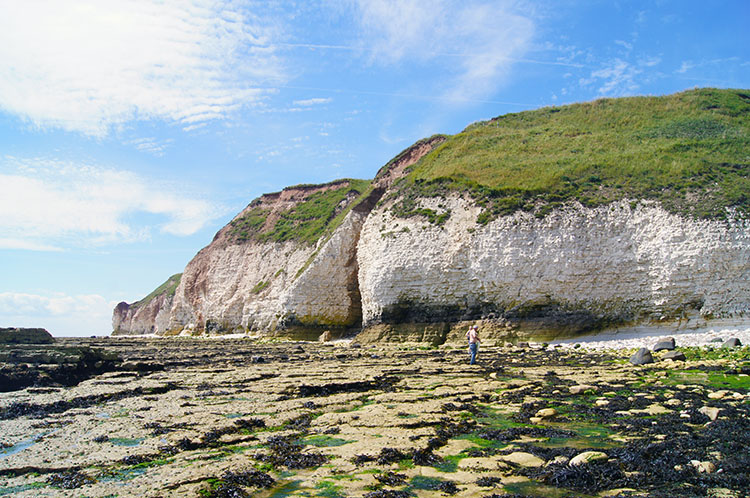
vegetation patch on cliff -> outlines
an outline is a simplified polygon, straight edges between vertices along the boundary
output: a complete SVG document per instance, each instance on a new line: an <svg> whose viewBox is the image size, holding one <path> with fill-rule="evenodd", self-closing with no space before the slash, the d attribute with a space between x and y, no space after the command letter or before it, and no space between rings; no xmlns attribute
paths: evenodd
<svg viewBox="0 0 750 498"><path fill-rule="evenodd" d="M166 281L145 297L130 306L144 306L157 297L164 294L168 297L173 297L180 282L183 273L181 273L170 276Z"/></svg>
<svg viewBox="0 0 750 498"><path fill-rule="evenodd" d="M335 230L348 212L369 193L371 180L348 179L340 182L341 186L312 193L301 202L280 213L277 221L269 228L263 228L271 210L261 204L253 207L243 216L231 222L231 239L237 242L254 241L264 242L268 241L281 242L293 240L312 245L324 234Z"/></svg>
<svg viewBox="0 0 750 498"><path fill-rule="evenodd" d="M476 123L448 139L414 165L391 197L403 199L394 208L397 215L410 216L423 214L408 207L416 198L445 196L454 192L465 192L483 207L484 211L477 221L481 224L519 210L527 210L541 217L562 204L573 201L592 207L623 199L646 199L659 201L670 212L699 218L720 219L726 217L727 208L734 208L745 216L750 213L750 94L748 90L699 89L662 97L639 97L610 99L504 115L485 122Z"/></svg>

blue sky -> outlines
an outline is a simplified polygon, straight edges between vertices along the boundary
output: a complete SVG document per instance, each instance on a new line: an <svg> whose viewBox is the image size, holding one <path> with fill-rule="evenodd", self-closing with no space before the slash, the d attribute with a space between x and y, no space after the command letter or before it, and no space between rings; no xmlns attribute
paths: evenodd
<svg viewBox="0 0 750 498"><path fill-rule="evenodd" d="M470 123L510 112L608 97L672 93L695 87L750 88L750 4L747 0L555 1L428 0L232 1L0 1L0 227L0 326L41 326L58 336L109 334L114 304L140 299L185 265L234 215L257 196L295 184L324 182L343 177L371 178L384 163L418 139L436 133L457 133Z"/></svg>

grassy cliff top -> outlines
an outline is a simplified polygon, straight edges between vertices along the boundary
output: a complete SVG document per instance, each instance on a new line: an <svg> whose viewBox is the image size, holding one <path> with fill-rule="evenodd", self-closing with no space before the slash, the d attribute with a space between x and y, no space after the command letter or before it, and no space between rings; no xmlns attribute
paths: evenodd
<svg viewBox="0 0 750 498"><path fill-rule="evenodd" d="M314 192L292 207L275 214L277 218L272 227L265 227L267 218L271 215L271 209L255 201L251 205L250 209L241 217L234 220L230 223L232 227L230 234L231 239L237 243L249 241L267 241L282 242L290 240L296 240L309 245L314 245L320 237L335 230L349 210L369 192L371 181L367 180L346 179L330 183L331 189ZM301 185L294 188L316 187L309 185Z"/></svg>
<svg viewBox="0 0 750 498"><path fill-rule="evenodd" d="M640 97L609 99L504 115L485 122L476 123L448 139L412 167L408 176L400 185L400 193L408 197L443 195L449 190L466 190L486 209L479 223L521 208L542 215L565 201L577 200L590 207L625 198L658 200L670 211L697 217L722 218L728 207L735 207L747 215L750 210L750 90L699 89L661 97Z"/></svg>
<svg viewBox="0 0 750 498"><path fill-rule="evenodd" d="M152 300L158 296L166 293L168 297L174 296L176 289L180 282L183 273L178 273L168 278L167 280L148 295L131 306L145 306Z"/></svg>

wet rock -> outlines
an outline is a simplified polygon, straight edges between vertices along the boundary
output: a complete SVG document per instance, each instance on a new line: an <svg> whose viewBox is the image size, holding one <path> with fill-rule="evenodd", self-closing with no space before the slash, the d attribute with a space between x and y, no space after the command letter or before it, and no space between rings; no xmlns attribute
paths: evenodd
<svg viewBox="0 0 750 498"><path fill-rule="evenodd" d="M728 348L741 347L742 345L741 341L737 338L730 338L722 344L721 348Z"/></svg>
<svg viewBox="0 0 750 498"><path fill-rule="evenodd" d="M654 362L653 357L650 351L646 348L641 348L631 356L629 360L631 364L636 365L642 365L649 364Z"/></svg>
<svg viewBox="0 0 750 498"><path fill-rule="evenodd" d="M410 498L410 494L406 491L394 490L379 490L364 494L364 498Z"/></svg>
<svg viewBox="0 0 750 498"><path fill-rule="evenodd" d="M400 474L390 471L380 474L375 474L375 479L384 484L390 486L399 486L405 484L407 476L404 474Z"/></svg>
<svg viewBox="0 0 750 498"><path fill-rule="evenodd" d="M670 351L666 353L662 356L663 361L664 360L683 361L686 361L686 357L685 354L679 351Z"/></svg>
<svg viewBox="0 0 750 498"><path fill-rule="evenodd" d="M477 486L484 487L494 487L502 482L502 478L491 476L487 476L485 477L480 477L476 482Z"/></svg>
<svg viewBox="0 0 750 498"><path fill-rule="evenodd" d="M69 347L56 345L28 345L6 346L0 349L0 392L9 392L32 386L73 386L94 376L120 369L121 360L117 355L107 351L86 347Z"/></svg>
<svg viewBox="0 0 750 498"><path fill-rule="evenodd" d="M675 349L675 340L672 336L670 338L660 341L653 347L653 351L656 352L664 350L668 350L670 351Z"/></svg>
<svg viewBox="0 0 750 498"><path fill-rule="evenodd" d="M269 475L263 472L253 469L251 470L236 472L228 471L223 474L221 479L229 483L244 486L262 488L270 488L275 484L275 480Z"/></svg>
<svg viewBox="0 0 750 498"><path fill-rule="evenodd" d="M68 471L50 475L47 479L47 483L54 487L65 489L75 489L83 486L87 484L94 483L95 481L92 477L77 470L72 470Z"/></svg>
<svg viewBox="0 0 750 498"><path fill-rule="evenodd" d="M50 333L46 329L40 328L0 328L0 344L52 344L54 340Z"/></svg>
<svg viewBox="0 0 750 498"><path fill-rule="evenodd" d="M251 363L255 363L257 364L266 362L266 360L263 356L257 355L251 357Z"/></svg>
<svg viewBox="0 0 750 498"><path fill-rule="evenodd" d="M608 459L608 455L605 453L597 451L587 451L577 455L570 460L569 465L575 467L588 464L594 462L606 460Z"/></svg>
<svg viewBox="0 0 750 498"><path fill-rule="evenodd" d="M459 489L456 484L452 481L443 481L437 486L437 490L447 495L453 495L458 493Z"/></svg>

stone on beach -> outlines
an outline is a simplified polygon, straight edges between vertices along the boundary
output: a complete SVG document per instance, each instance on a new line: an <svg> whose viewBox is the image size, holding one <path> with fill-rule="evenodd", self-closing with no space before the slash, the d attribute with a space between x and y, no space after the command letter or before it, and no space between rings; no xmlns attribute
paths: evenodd
<svg viewBox="0 0 750 498"><path fill-rule="evenodd" d="M675 344L675 340L672 336L670 338L660 341L653 347L653 351L656 352L664 350L670 350L668 351L674 350L676 346Z"/></svg>
<svg viewBox="0 0 750 498"><path fill-rule="evenodd" d="M581 453L571 459L569 463L572 466L579 466L587 464L594 462L608 459L608 455L606 453L595 451L588 451Z"/></svg>
<svg viewBox="0 0 750 498"><path fill-rule="evenodd" d="M654 361L653 357L650 351L646 348L641 348L631 356L629 361L634 365L641 365L653 363Z"/></svg>
<svg viewBox="0 0 750 498"><path fill-rule="evenodd" d="M679 351L669 351L663 355L662 358L664 360L683 361L686 361L686 357L685 354Z"/></svg>
<svg viewBox="0 0 750 498"><path fill-rule="evenodd" d="M737 338L730 338L722 344L722 348L726 348L741 347L742 345L741 341Z"/></svg>

